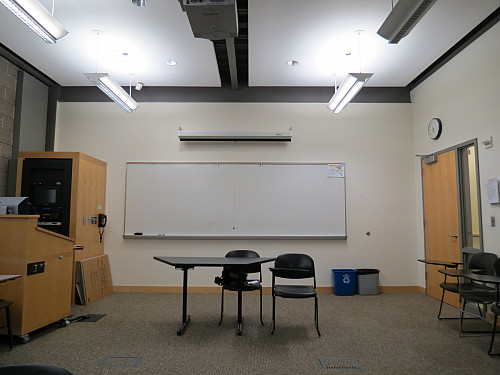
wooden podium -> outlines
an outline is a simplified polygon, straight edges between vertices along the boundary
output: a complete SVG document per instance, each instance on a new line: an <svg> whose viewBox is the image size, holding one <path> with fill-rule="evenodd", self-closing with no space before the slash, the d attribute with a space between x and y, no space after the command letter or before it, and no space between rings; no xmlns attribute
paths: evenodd
<svg viewBox="0 0 500 375"><path fill-rule="evenodd" d="M22 275L20 278L0 284L0 298L14 302L11 308L13 335L23 336L35 330L69 316L71 307L73 260L73 239L41 228L37 227L38 215L0 215L0 237L2 241L0 248L0 274L15 274Z"/></svg>

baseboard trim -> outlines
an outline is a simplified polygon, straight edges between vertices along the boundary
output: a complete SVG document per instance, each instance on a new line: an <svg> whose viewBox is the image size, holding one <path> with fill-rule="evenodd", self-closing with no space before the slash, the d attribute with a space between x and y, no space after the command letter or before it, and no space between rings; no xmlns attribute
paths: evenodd
<svg viewBox="0 0 500 375"><path fill-rule="evenodd" d="M182 286L121 286L113 285L113 292L125 292L148 293L182 293ZM379 293L414 293L425 294L425 288L418 286L379 286ZM220 293L220 287L216 286L205 287L201 286L188 286L188 293L204 293L209 294ZM332 294L335 290L331 287L322 286L324 287L316 287L318 294ZM263 287L263 292L270 294L271 292L271 287Z"/></svg>

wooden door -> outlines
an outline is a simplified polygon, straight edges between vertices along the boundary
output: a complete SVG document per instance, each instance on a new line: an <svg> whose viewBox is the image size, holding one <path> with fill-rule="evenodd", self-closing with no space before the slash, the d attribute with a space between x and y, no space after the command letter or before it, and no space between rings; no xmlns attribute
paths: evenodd
<svg viewBox="0 0 500 375"><path fill-rule="evenodd" d="M424 205L424 215L426 259L460 262L459 214L458 207L456 160L456 151L452 150L437 156L437 162L429 164L422 163L422 170ZM426 285L427 295L441 300L442 290L439 285L444 279L444 275L438 272L440 266L426 265ZM458 307L458 296L451 293L445 293L445 302Z"/></svg>

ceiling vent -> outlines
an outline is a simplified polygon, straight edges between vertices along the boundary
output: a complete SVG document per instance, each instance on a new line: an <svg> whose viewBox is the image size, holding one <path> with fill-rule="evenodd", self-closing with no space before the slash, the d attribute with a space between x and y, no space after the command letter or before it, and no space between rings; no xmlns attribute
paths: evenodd
<svg viewBox="0 0 500 375"><path fill-rule="evenodd" d="M273 131L251 132L242 132L220 131L187 131L179 130L179 141L241 141L264 142L291 142L292 135L290 131Z"/></svg>
<svg viewBox="0 0 500 375"><path fill-rule="evenodd" d="M396 44L409 33L436 1L437 0L399 0L392 10L391 12L377 32L381 36L389 41L390 44Z"/></svg>
<svg viewBox="0 0 500 375"><path fill-rule="evenodd" d="M182 8L187 14L193 33L196 38L200 38L212 40L221 40L238 37L238 24L236 0L182 0Z"/></svg>

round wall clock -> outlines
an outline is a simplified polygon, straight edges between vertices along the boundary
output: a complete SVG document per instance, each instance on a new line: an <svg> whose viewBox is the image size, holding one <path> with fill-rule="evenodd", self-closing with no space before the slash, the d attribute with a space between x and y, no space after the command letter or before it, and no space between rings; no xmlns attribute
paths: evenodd
<svg viewBox="0 0 500 375"><path fill-rule="evenodd" d="M434 118L429 122L428 129L428 134L431 139L437 139L440 137L442 130L442 123L440 119L438 118Z"/></svg>

